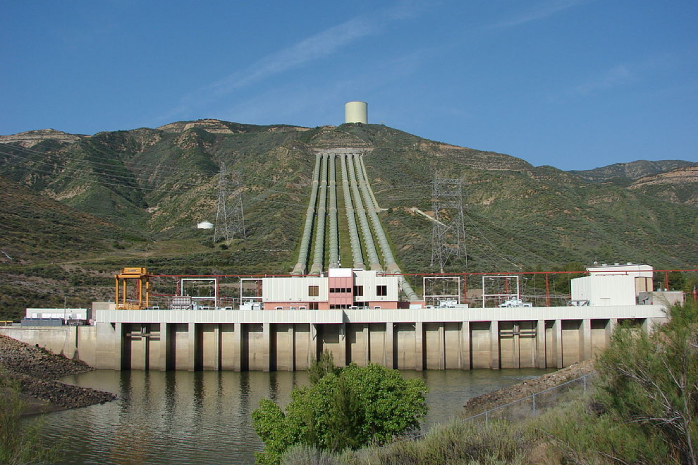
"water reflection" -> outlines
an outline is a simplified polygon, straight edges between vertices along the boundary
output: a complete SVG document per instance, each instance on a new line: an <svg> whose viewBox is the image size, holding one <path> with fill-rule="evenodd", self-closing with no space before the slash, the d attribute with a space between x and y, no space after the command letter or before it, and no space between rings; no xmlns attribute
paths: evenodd
<svg viewBox="0 0 698 465"><path fill-rule="evenodd" d="M50 440L61 441L65 446L64 464L116 464L139 463L162 464L209 464L254 463L254 451L262 450L262 445L252 429L251 414L262 398L270 398L284 407L288 403L293 387L308 384L307 372L162 372L128 371L120 372L101 370L66 378L65 382L115 392L119 397L117 401L81 409L53 413L45 416L45 431ZM456 414L467 399L545 373L539 370L476 370L472 371L455 371L403 372L405 378L422 378L430 389L427 399L430 409L425 423L426 427L445 420Z"/></svg>

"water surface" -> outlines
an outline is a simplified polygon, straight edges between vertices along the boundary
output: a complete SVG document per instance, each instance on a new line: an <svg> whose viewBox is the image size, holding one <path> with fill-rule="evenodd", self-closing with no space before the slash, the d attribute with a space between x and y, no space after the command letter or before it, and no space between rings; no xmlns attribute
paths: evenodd
<svg viewBox="0 0 698 465"><path fill-rule="evenodd" d="M106 404L45 415L44 433L52 441L60 441L65 454L62 464L118 464L137 463L160 464L209 464L254 463L254 452L264 448L251 426L251 414L262 398L270 398L284 407L290 400L290 393L295 385L308 385L307 372L164 372L100 370L65 378L63 382L110 391L118 395L118 400ZM455 416L467 399L541 375L552 370L526 369L522 370L426 371L422 372L402 371L406 378L422 378L430 389L427 399L429 411L424 428Z"/></svg>

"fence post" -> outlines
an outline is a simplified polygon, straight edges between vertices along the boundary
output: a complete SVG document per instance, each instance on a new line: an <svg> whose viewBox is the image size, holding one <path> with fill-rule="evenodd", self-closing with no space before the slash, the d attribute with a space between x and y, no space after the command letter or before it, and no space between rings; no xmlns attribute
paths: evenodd
<svg viewBox="0 0 698 465"><path fill-rule="evenodd" d="M536 395L534 392L532 395L532 402L533 416L536 416Z"/></svg>

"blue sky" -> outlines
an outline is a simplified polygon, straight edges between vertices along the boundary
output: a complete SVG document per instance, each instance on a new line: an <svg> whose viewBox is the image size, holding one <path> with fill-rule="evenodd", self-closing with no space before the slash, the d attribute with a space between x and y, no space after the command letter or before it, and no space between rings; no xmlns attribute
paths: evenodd
<svg viewBox="0 0 698 465"><path fill-rule="evenodd" d="M344 102L361 99L369 104L369 123L380 123L433 140L520 157L537 166L551 165L564 170L583 169L636 160L684 159L698 162L698 3L694 0L490 0L302 1L166 1L106 0L36 1L5 1L0 8L0 90L0 135L51 127L71 133L92 134L100 131L159 126L173 121L213 118L252 124L290 124L310 127L342 124Z"/></svg>

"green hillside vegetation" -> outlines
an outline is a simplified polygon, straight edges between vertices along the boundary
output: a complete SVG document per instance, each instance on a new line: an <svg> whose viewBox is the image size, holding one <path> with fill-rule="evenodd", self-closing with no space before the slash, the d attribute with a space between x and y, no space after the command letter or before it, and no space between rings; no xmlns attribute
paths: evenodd
<svg viewBox="0 0 698 465"><path fill-rule="evenodd" d="M381 125L352 124L307 128L282 125L258 126L210 120L173 123L162 127L100 133L93 136L52 139L53 132L33 132L32 144L22 144L20 134L0 146L4 232L0 246L13 260L0 254L2 284L10 296L0 310L4 315L17 315L23 305L43 306L70 301L83 307L92 298L111 298L111 275L123 266L145 266L157 274L211 274L288 273L297 259L317 149L347 146L367 151L364 160L371 184L382 210L379 214L400 265L406 273L436 272L430 267L432 222L411 210L414 206L429 214L433 176L463 179L468 260L449 264L447 271L495 271L550 270L568 263L643 262L661 269L698 268L698 205L692 201L696 188L689 177L663 178L638 188L642 176L659 176L672 170L691 168L690 162L649 162L652 169L614 169L579 173L565 172L549 166L535 167L520 158L439 143ZM196 222L215 220L221 162L227 166L229 188L243 195L246 238L213 245L213 230L196 230ZM32 281L42 282L41 293L33 291ZM37 133L46 138L37 143ZM615 177L624 181L606 182Z"/></svg>

